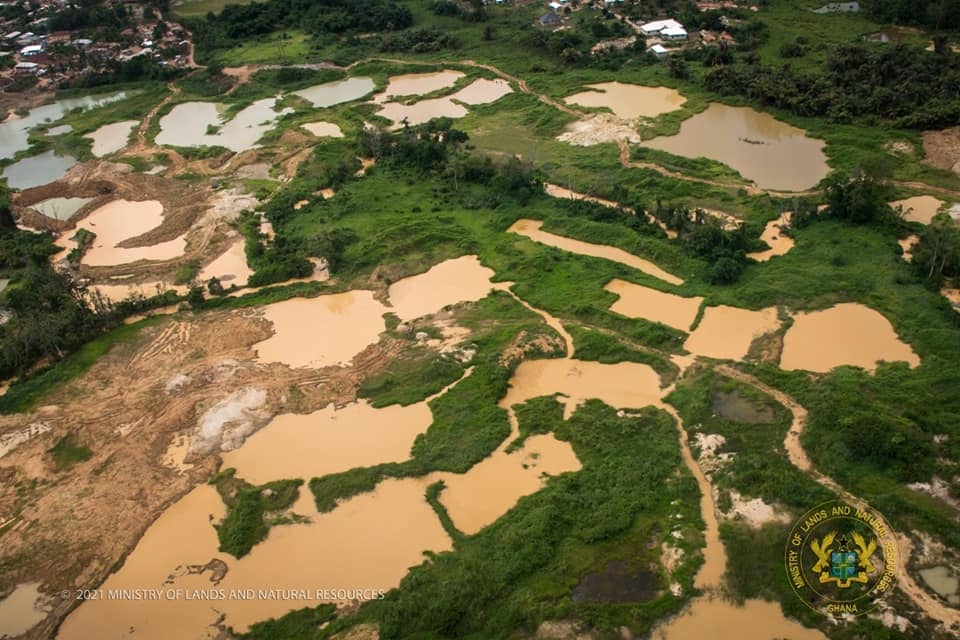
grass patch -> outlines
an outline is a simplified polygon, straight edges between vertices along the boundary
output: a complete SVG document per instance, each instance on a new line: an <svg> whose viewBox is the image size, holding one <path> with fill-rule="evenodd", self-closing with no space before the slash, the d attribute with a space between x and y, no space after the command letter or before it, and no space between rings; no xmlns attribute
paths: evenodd
<svg viewBox="0 0 960 640"><path fill-rule="evenodd" d="M75 434L71 432L58 439L54 446L47 450L53 461L55 471L58 472L66 471L76 464L90 459L93 455L92 450L76 442Z"/></svg>
<svg viewBox="0 0 960 640"><path fill-rule="evenodd" d="M216 528L220 545L219 550L230 554L237 558L243 557L258 543L266 538L271 524L286 524L286 521L276 520L268 522L266 516L289 508L296 500L302 480L277 480L259 486L255 486L235 477L235 469L228 469L219 473L211 479L210 483L214 485L228 508L226 516Z"/></svg>

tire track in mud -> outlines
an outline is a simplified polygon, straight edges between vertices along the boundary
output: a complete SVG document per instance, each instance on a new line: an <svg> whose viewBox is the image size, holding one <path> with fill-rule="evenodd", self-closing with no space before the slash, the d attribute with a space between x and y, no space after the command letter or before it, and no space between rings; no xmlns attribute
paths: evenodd
<svg viewBox="0 0 960 640"><path fill-rule="evenodd" d="M808 411L794 399L785 393L764 383L752 376L727 365L716 365L715 370L728 377L748 385L772 397L789 410L792 416L792 422L784 441L789 461L799 470L805 473L820 485L851 503L862 508L872 508L867 501L849 492L831 478L815 468L800 441L808 419ZM913 545L912 541L906 534L894 531L898 543L900 559L897 572L897 587L928 617L941 623L949 629L960 627L960 611L946 606L925 590L914 580L907 569Z"/></svg>

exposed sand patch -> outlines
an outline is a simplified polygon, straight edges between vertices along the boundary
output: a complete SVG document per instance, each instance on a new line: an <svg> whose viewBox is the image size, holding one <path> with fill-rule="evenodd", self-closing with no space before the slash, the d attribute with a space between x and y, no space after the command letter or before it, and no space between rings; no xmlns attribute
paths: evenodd
<svg viewBox="0 0 960 640"><path fill-rule="evenodd" d="M775 331L780 325L775 307L756 311L720 305L715 307L707 307L700 323L684 344L685 349L695 354L713 358L739 360L745 358L753 340L762 335Z"/></svg>
<svg viewBox="0 0 960 640"><path fill-rule="evenodd" d="M635 128L624 122L614 115L601 113L588 118L577 120L568 124L564 132L558 136L558 140L577 146L591 146L604 143L617 143L624 141L631 143L640 143L642 138Z"/></svg>
<svg viewBox="0 0 960 640"><path fill-rule="evenodd" d="M683 280L661 269L650 261L640 258L621 249L602 245L585 242L547 232L541 230L543 221L527 219L519 219L506 231L525 236L537 242L575 253L615 261L641 271L676 286L683 284Z"/></svg>
<svg viewBox="0 0 960 640"><path fill-rule="evenodd" d="M699 297L685 297L660 291L618 279L612 279L603 289L619 296L618 300L611 305L610 310L630 318L642 318L659 323L687 332L696 317L703 298Z"/></svg>
<svg viewBox="0 0 960 640"><path fill-rule="evenodd" d="M919 358L910 346L899 340L891 324L883 315L868 307L854 303L843 303L823 310L797 313L793 324L785 335L780 367L786 370L805 370L825 373L838 366L848 365L861 367L872 372L880 361L906 361L912 368L920 364Z"/></svg>
<svg viewBox="0 0 960 640"><path fill-rule="evenodd" d="M923 145L926 156L923 163L942 169L950 170L960 176L960 126L937 131L927 131L923 133Z"/></svg>
<svg viewBox="0 0 960 640"><path fill-rule="evenodd" d="M321 121L303 124L301 127L315 136L320 137L342 138L344 135L340 127L337 124Z"/></svg>

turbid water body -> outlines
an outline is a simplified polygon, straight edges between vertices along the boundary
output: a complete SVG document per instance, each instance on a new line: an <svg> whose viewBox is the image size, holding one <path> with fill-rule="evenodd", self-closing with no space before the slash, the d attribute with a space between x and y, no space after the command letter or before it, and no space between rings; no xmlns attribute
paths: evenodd
<svg viewBox="0 0 960 640"><path fill-rule="evenodd" d="M50 183L60 179L78 162L75 157L67 155L63 156L59 155L53 150L49 150L37 155L23 158L12 164L5 167L2 174L11 189L26 189Z"/></svg>
<svg viewBox="0 0 960 640"><path fill-rule="evenodd" d="M319 137L323 137L342 138L344 135L340 127L333 123L321 121L302 124L301 127L313 135Z"/></svg>
<svg viewBox="0 0 960 640"><path fill-rule="evenodd" d="M237 152L256 147L260 138L275 126L276 121L280 116L290 112L290 109L274 110L278 98L265 98L254 102L225 122L220 115L225 106L210 102L189 102L178 104L166 115L159 119L160 130L155 139L156 143L161 145L187 147L218 146ZM209 128L216 128L214 133L209 132Z"/></svg>
<svg viewBox="0 0 960 640"><path fill-rule="evenodd" d="M65 640L122 637L143 640L206 637L222 613L223 623L242 633L254 622L280 616L289 611L341 598L335 594L317 594L318 589L368 589L385 591L397 585L410 567L421 563L424 551L442 552L451 549L451 543L424 497L427 479L389 479L380 483L374 491L349 499L327 514L317 514L311 494L303 487L291 511L309 518L311 522L272 527L268 537L240 560L219 552L214 524L222 519L225 509L215 488L206 484L197 487L161 515L148 530L120 569L104 582L102 589L183 589L185 594L197 590L221 592L225 598L214 600L161 597L156 600L88 600L66 619L57 637ZM212 559L223 561L229 570L218 586L211 583L209 575L187 573L187 565L204 566ZM287 590L287 594L259 596L260 590ZM254 597L241 596L250 588Z"/></svg>
<svg viewBox="0 0 960 640"><path fill-rule="evenodd" d="M0 601L0 638L14 638L26 632L46 617L47 612L38 606L42 597L39 591L40 582L32 582L18 585L7 597Z"/></svg>
<svg viewBox="0 0 960 640"><path fill-rule="evenodd" d="M697 598L677 616L655 629L652 634L652 640L690 640L736 638L740 640L777 640L785 638L792 640L828 640L819 630L806 628L798 622L784 617L779 604L758 600L747 600L742 607L716 597L712 598Z"/></svg>
<svg viewBox="0 0 960 640"><path fill-rule="evenodd" d="M328 107L362 98L373 91L376 86L370 77L352 77L341 80L312 86L292 93L311 102L314 107Z"/></svg>
<svg viewBox="0 0 960 640"><path fill-rule="evenodd" d="M274 325L274 334L266 340L253 345L261 362L281 362L293 367L321 367L348 363L368 345L375 343L386 326L382 316L388 309L375 299L371 291L356 290L342 293L286 300L263 307L263 316Z"/></svg>
<svg viewBox="0 0 960 640"><path fill-rule="evenodd" d="M921 195L890 202L890 206L894 208L901 207L903 211L905 220L924 224L928 224L945 202L929 195Z"/></svg>
<svg viewBox="0 0 960 640"><path fill-rule="evenodd" d="M700 323L684 344L684 348L694 354L713 358L739 360L745 357L753 340L763 335L777 330L780 325L776 308L769 308L756 311L720 305L706 308Z"/></svg>
<svg viewBox="0 0 960 640"><path fill-rule="evenodd" d="M760 237L770 248L763 251L748 253L747 256L760 262L764 262L769 260L773 257L783 255L790 251L795 244L793 239L783 233L783 229L789 227L791 216L791 212L786 212L774 220L767 223Z"/></svg>
<svg viewBox="0 0 960 640"><path fill-rule="evenodd" d="M461 302L477 301L485 297L493 287L490 279L496 274L493 270L483 266L476 255L469 255L447 260L432 267L426 272L399 280L388 288L388 297L393 311L402 320L406 321L437 312L446 306Z"/></svg>
<svg viewBox="0 0 960 640"><path fill-rule="evenodd" d="M467 115L468 111L464 106L455 102L449 97L436 98L423 100L409 105L398 102L392 102L382 103L377 115L388 119L395 123L392 128L399 128L405 120L411 126L424 123L434 118L444 117L457 119Z"/></svg>
<svg viewBox="0 0 960 640"><path fill-rule="evenodd" d="M960 580L957 575L944 566L936 566L931 568L921 569L919 573L921 577L927 585L941 596L945 598L950 604L956 605L960 604L960 595L958 595L958 589L960 589Z"/></svg>
<svg viewBox="0 0 960 640"><path fill-rule="evenodd" d="M201 282L205 282L214 277L218 278L224 286L237 285L244 286L254 271L247 264L244 238L239 238L227 250L199 272L197 279Z"/></svg>
<svg viewBox="0 0 960 640"><path fill-rule="evenodd" d="M141 235L160 226L163 221L163 207L159 201L138 201L116 200L99 207L78 223L75 230L83 228L96 234L93 242L82 258L82 262L90 266L110 266L130 263L140 260L168 260L183 255L186 243L185 236L147 246L127 248L117 247L119 243ZM76 244L68 239L76 233L67 230L57 241L58 246L72 249Z"/></svg>
<svg viewBox="0 0 960 640"><path fill-rule="evenodd" d="M910 346L900 340L889 321L877 311L863 305L854 303L844 303L822 310L795 314L793 324L784 337L780 366L786 370L804 370L818 372L826 372L838 366L848 365L861 367L869 371L874 371L879 361L905 361L912 367L919 365L920 359Z"/></svg>
<svg viewBox="0 0 960 640"><path fill-rule="evenodd" d="M461 72L452 70L443 70L438 72L416 73L390 77L388 85L382 94L377 95L374 101L385 102L394 97L422 95L453 86L457 81L465 75Z"/></svg>
<svg viewBox="0 0 960 640"><path fill-rule="evenodd" d="M94 198L74 197L52 197L30 205L31 208L48 217L59 220L64 221L68 219L73 215L82 207Z"/></svg>
<svg viewBox="0 0 960 640"><path fill-rule="evenodd" d="M691 158L705 157L728 165L762 188L778 190L806 190L816 185L829 171L822 141L808 137L804 131L780 121L770 115L745 107L735 107L714 103L704 111L683 122L678 135L657 137L640 144L648 147Z"/></svg>
<svg viewBox="0 0 960 640"><path fill-rule="evenodd" d="M140 122L133 120L128 120L104 125L84 137L92 140L91 152L96 157L102 157L123 149L127 144L130 134Z"/></svg>
<svg viewBox="0 0 960 640"><path fill-rule="evenodd" d="M667 325L685 332L689 331L703 300L701 297L685 297L660 291L618 279L614 279L605 285L604 289L619 296L618 300L611 305L610 310L621 315L632 318L642 318Z"/></svg>
<svg viewBox="0 0 960 640"><path fill-rule="evenodd" d="M468 85L452 95L451 98L469 105L475 105L493 103L513 91L507 80L499 79L490 80L481 78Z"/></svg>
<svg viewBox="0 0 960 640"><path fill-rule="evenodd" d="M589 107L607 107L620 118L631 120L643 117L650 118L675 110L685 103L686 99L677 90L664 87L653 87L616 82L586 85L589 90L574 94L565 98L565 103Z"/></svg>
<svg viewBox="0 0 960 640"><path fill-rule="evenodd" d="M70 111L77 108L90 109L123 99L128 95L123 92L77 98L59 100L52 103L31 109L26 116L6 120L0 123L0 158L12 158L17 152L29 148L28 136L31 129L43 123L57 121ZM69 132L61 130L53 135Z"/></svg>
<svg viewBox="0 0 960 640"><path fill-rule="evenodd" d="M909 234L911 235L897 241L902 250L902 259L907 262L912 262L912 253L913 245L919 241L919 237L914 234Z"/></svg>
<svg viewBox="0 0 960 640"><path fill-rule="evenodd" d="M663 270L653 263L618 248L586 242L542 231L543 221L528 219L519 219L506 231L527 237L536 242L582 255L605 259L620 263L648 274L673 285L680 285L684 283L682 279Z"/></svg>
<svg viewBox="0 0 960 640"><path fill-rule="evenodd" d="M93 288L99 292L105 297L113 302L120 302L132 296L152 297L166 291L173 291L182 295L188 293L188 287L185 285L175 285L161 281L150 281L150 282L127 284L105 284L93 285Z"/></svg>
<svg viewBox="0 0 960 640"><path fill-rule="evenodd" d="M316 477L387 462L400 462L408 459L415 438L426 430L432 422L432 414L425 401L404 407L395 405L378 409L361 400L336 410L333 405L309 414L280 414L266 426L248 438L241 448L223 454L223 468L236 468L238 476L256 485L287 477Z"/></svg>

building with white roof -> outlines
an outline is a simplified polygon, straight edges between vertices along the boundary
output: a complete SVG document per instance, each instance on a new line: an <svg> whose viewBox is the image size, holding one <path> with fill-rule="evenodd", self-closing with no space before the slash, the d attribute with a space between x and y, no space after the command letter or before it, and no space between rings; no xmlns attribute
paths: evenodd
<svg viewBox="0 0 960 640"><path fill-rule="evenodd" d="M644 35L651 35L658 34L667 29L678 29L683 30L684 28L682 24L672 19L666 19L649 22L639 26Z"/></svg>
<svg viewBox="0 0 960 640"><path fill-rule="evenodd" d="M665 39L670 40L686 40L688 37L688 32L682 27L668 27L660 31L660 36Z"/></svg>

